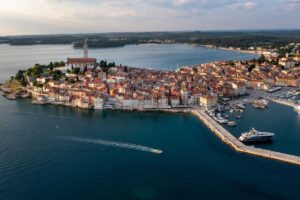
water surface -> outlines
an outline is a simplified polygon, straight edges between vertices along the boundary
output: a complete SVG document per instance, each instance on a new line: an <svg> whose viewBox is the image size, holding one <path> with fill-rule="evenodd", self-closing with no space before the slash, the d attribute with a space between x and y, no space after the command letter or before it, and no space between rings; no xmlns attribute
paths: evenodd
<svg viewBox="0 0 300 200"><path fill-rule="evenodd" d="M222 143L195 117L191 115L164 113L148 113L109 111L89 111L49 105L31 105L28 100L9 101L0 96L0 199L10 200L71 199L122 199L126 200L139 199L250 199L299 199L300 193L299 187L300 167L237 153ZM139 46L131 45L127 47L90 50L90 56L132 66L165 69L172 67L214 61L252 58L254 56L230 51L222 51L184 45L171 45ZM261 113L251 108L247 109L244 118L232 132L236 135L254 125L260 129L277 132L274 144L264 147L298 154L299 128L299 118L291 109L276 104L273 108ZM36 63L47 63L52 60L64 60L68 57L81 56L83 51L74 49L70 46L55 45L37 46L17 46L0 45L0 80L3 81L20 68L26 68ZM139 145L164 150L163 154L159 155L133 148L123 148L117 145L105 145L96 141L110 141L105 144L124 144Z"/></svg>
<svg viewBox="0 0 300 200"><path fill-rule="evenodd" d="M128 45L124 47L112 48L107 48L89 49L89 56L95 58L109 61L110 62L114 61L118 64L120 64L137 67L143 67L164 70L168 70L170 69L175 70L177 66L184 66L220 60L232 60L251 59L257 56L248 54L231 51L211 49L201 47L182 44L174 44L170 45ZM44 45L22 46L10 46L3 43L0 47L0 81L4 81L20 69L26 69L32 66L36 63L47 64L51 61L65 61L69 57L83 57L83 49L75 49L70 45Z"/></svg>
<svg viewBox="0 0 300 200"><path fill-rule="evenodd" d="M8 200L70 199L201 199L299 199L300 192L299 187L300 167L237 153L222 143L195 117L191 115L159 113L148 113L109 111L101 111L93 112L57 106L30 105L27 100L9 101L0 96L0 199ZM81 138L131 143L160 149L164 151L162 155L111 146L65 139L66 137ZM285 123L290 119L283 118Z"/></svg>

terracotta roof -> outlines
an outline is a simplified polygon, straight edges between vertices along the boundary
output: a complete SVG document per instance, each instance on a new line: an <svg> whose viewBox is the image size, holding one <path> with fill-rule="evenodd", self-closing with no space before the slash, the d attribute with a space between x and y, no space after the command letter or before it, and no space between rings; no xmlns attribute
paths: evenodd
<svg viewBox="0 0 300 200"><path fill-rule="evenodd" d="M67 60L67 64L81 64L90 63L94 64L96 61L96 59L94 58L68 58Z"/></svg>

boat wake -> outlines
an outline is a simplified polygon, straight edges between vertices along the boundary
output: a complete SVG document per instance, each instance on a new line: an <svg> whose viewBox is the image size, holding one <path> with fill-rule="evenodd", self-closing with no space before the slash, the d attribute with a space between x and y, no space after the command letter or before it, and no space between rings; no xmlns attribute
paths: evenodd
<svg viewBox="0 0 300 200"><path fill-rule="evenodd" d="M13 114L20 115L25 115L40 116L46 116L52 118L62 118L64 119L73 118L75 117L69 116L56 115L46 114L34 112L24 112L12 110L9 110L8 112Z"/></svg>
<svg viewBox="0 0 300 200"><path fill-rule="evenodd" d="M76 137L63 137L66 139L77 142L86 143L96 144L101 145L114 147L128 149L139 151L147 152L156 154L160 154L164 152L161 150L145 146L134 144L119 142L106 140L98 139L88 139Z"/></svg>

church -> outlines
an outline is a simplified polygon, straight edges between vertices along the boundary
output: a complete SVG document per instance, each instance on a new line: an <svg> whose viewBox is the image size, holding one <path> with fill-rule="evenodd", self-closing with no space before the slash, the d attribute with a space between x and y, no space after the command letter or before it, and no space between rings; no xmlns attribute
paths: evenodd
<svg viewBox="0 0 300 200"><path fill-rule="evenodd" d="M96 67L97 65L97 60L94 58L89 58L88 55L88 50L87 39L85 39L84 42L84 57L82 58L67 58L66 67L69 69L76 68L80 68L81 70L87 67L87 69L92 69Z"/></svg>

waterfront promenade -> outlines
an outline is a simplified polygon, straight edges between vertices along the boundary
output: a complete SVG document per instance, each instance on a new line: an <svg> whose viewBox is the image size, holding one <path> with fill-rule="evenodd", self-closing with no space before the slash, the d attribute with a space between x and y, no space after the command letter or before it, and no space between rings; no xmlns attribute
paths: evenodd
<svg viewBox="0 0 300 200"><path fill-rule="evenodd" d="M215 121L200 108L195 106L192 112L194 114L207 125L209 129L219 137L224 143L229 145L231 147L238 152L246 153L252 155L275 160L292 164L299 165L300 167L300 157L288 154L272 151L259 148L252 147L245 145L242 143L228 131Z"/></svg>
<svg viewBox="0 0 300 200"><path fill-rule="evenodd" d="M297 108L299 106L300 106L300 105L295 104L295 103L290 102L286 100L282 100L278 99L270 98L270 100L276 103L277 103L288 106L293 108Z"/></svg>

